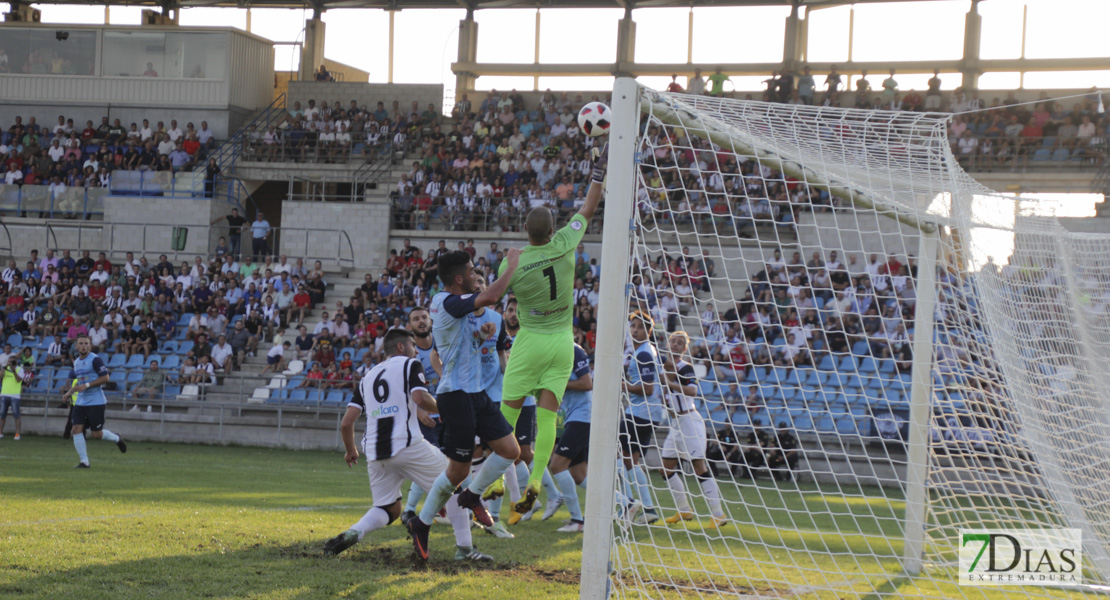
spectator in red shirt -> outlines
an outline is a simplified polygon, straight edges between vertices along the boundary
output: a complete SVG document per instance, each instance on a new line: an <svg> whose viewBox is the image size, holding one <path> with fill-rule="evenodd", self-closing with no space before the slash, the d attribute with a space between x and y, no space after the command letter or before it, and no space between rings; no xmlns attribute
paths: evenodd
<svg viewBox="0 0 1110 600"><path fill-rule="evenodd" d="M92 280L90 283L88 298L96 302L102 301L106 296L106 288L102 286L98 280Z"/></svg>
<svg viewBox="0 0 1110 600"><path fill-rule="evenodd" d="M311 308L311 298L305 286L301 285L294 297L293 302L286 316L286 322L291 323L295 322L300 323L304 321L304 318L308 313ZM293 316L296 315L295 321Z"/></svg>
<svg viewBox="0 0 1110 600"><path fill-rule="evenodd" d="M105 252L100 252L98 255L98 260L94 263L94 267L102 266L105 273L112 273L112 264L107 258Z"/></svg>
<svg viewBox="0 0 1110 600"><path fill-rule="evenodd" d="M330 334L326 333L326 328L315 341L314 356L314 360L323 367L325 368L333 364L336 358L333 344L330 339Z"/></svg>
<svg viewBox="0 0 1110 600"><path fill-rule="evenodd" d="M320 363L317 362L312 365L305 379L299 387L322 387L325 373L321 368Z"/></svg>

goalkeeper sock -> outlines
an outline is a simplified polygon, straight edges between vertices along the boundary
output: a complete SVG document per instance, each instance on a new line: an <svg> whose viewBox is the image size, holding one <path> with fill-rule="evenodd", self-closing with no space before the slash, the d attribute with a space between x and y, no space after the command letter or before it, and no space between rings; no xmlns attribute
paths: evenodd
<svg viewBox="0 0 1110 600"><path fill-rule="evenodd" d="M120 436L106 429L102 429L102 439L109 442L116 443L120 441Z"/></svg>
<svg viewBox="0 0 1110 600"><path fill-rule="evenodd" d="M528 465L522 461L515 465L515 474L518 486L517 487L518 499L523 496L530 474Z"/></svg>
<svg viewBox="0 0 1110 600"><path fill-rule="evenodd" d="M88 465L89 461L87 451L86 441L84 433L72 435L73 444L79 456L80 462Z"/></svg>
<svg viewBox="0 0 1110 600"><path fill-rule="evenodd" d="M536 415L537 432L534 456L533 470L528 482L530 487L541 483L554 448L556 433L557 412L537 406Z"/></svg>
<svg viewBox="0 0 1110 600"><path fill-rule="evenodd" d="M385 527L390 521L389 513L383 509L378 507L373 507L363 515L358 522L349 528L357 532L359 541L369 532Z"/></svg>
<svg viewBox="0 0 1110 600"><path fill-rule="evenodd" d="M484 462L481 470L473 477L468 489L475 494L480 495L492 484L503 475L506 470L512 466L513 459L507 459L495 454L491 454Z"/></svg>
<svg viewBox="0 0 1110 600"><path fill-rule="evenodd" d="M506 470L504 483L505 493L507 493L511 502L515 503L520 500L521 496L518 481L516 465Z"/></svg>
<svg viewBox="0 0 1110 600"><path fill-rule="evenodd" d="M542 476L542 486L547 496L550 500L554 500L558 498L562 495L561 490L557 485L549 471L550 470L544 469Z"/></svg>
<svg viewBox="0 0 1110 600"><path fill-rule="evenodd" d="M441 473L437 478L428 494L419 516L422 522L428 525L432 524L440 509L442 509L451 498L456 486L452 485L445 472Z"/></svg>
<svg viewBox="0 0 1110 600"><path fill-rule="evenodd" d="M642 465L634 465L632 470L638 494L645 510L654 510L654 506L649 478L646 471Z"/></svg>
<svg viewBox="0 0 1110 600"><path fill-rule="evenodd" d="M683 478L678 472L671 474L667 481L678 512L686 513L690 513L691 509Z"/></svg>
<svg viewBox="0 0 1110 600"><path fill-rule="evenodd" d="M471 530L471 525L469 511L458 505L457 496L451 498L445 507L448 518L453 528L457 546L470 547L473 545Z"/></svg>
<svg viewBox="0 0 1110 600"><path fill-rule="evenodd" d="M552 477L557 484L570 515L571 520L582 522L583 520L579 499L573 478L568 471L563 471Z"/></svg>
<svg viewBox="0 0 1110 600"><path fill-rule="evenodd" d="M506 402L502 401L500 404L501 413L515 432L517 423L522 410L521 408L514 408L508 405Z"/></svg>
<svg viewBox="0 0 1110 600"><path fill-rule="evenodd" d="M422 498L426 495L426 491L421 488L416 482L413 482L410 487L407 497L406 505L404 509L406 511L410 511L415 512L417 506Z"/></svg>
<svg viewBox="0 0 1110 600"><path fill-rule="evenodd" d="M722 500L718 484L710 471L707 470L704 474L698 476L700 486L712 513L714 517L724 518L724 513L722 506Z"/></svg>

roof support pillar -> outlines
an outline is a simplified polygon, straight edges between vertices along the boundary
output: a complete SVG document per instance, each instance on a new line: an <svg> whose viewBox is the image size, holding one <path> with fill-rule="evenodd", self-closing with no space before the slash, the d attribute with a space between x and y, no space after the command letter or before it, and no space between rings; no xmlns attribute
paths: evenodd
<svg viewBox="0 0 1110 600"><path fill-rule="evenodd" d="M459 29L457 62L472 64L477 62L478 25L474 19L474 13L473 9L468 9L465 18L459 22ZM474 90L477 75L462 70L455 73L456 77L455 88L457 98L464 92Z"/></svg>
<svg viewBox="0 0 1110 600"><path fill-rule="evenodd" d="M325 24L320 17L320 11L316 8L313 18L306 21L305 28L304 43L301 50L301 57L298 75L298 79L302 81L313 81L315 69L324 62L325 32Z"/></svg>
<svg viewBox="0 0 1110 600"><path fill-rule="evenodd" d="M619 77L627 77L634 76L631 72L635 59L635 42L636 24L632 18L632 11L630 3L626 8L624 17L618 21L616 60L614 76Z"/></svg>
<svg viewBox="0 0 1110 600"><path fill-rule="evenodd" d="M978 89L978 79L981 74L980 57L982 18L978 11L979 0L972 0L971 7L965 17L965 25L963 58L961 62L961 70L963 74L962 86L968 90Z"/></svg>

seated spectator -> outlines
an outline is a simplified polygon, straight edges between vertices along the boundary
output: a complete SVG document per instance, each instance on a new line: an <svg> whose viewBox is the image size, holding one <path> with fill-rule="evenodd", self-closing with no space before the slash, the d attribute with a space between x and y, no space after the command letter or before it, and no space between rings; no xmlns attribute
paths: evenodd
<svg viewBox="0 0 1110 600"><path fill-rule="evenodd" d="M233 347L228 343L226 334L220 333L217 338L217 343L211 348L210 355L214 368L218 371L222 371L226 376L231 373L234 362L233 356L234 352Z"/></svg>
<svg viewBox="0 0 1110 600"><path fill-rule="evenodd" d="M69 346L67 342L63 340L62 335L55 335L53 341L47 349L46 364L50 366L59 367L68 363L69 355Z"/></svg>
<svg viewBox="0 0 1110 600"><path fill-rule="evenodd" d="M298 387L305 388L322 388L323 386L325 374L319 362L314 362L310 368L304 379Z"/></svg>
<svg viewBox="0 0 1110 600"><path fill-rule="evenodd" d="M163 392L163 387L166 380L166 372L160 369L159 360L153 360L141 379L141 381L132 388L131 393L133 398L145 398L156 399L160 397Z"/></svg>
<svg viewBox="0 0 1110 600"><path fill-rule="evenodd" d="M248 353L251 355L257 350L258 339L250 334L246 328L243 320L236 321L236 323L228 339L233 351L235 359L234 368L242 365Z"/></svg>
<svg viewBox="0 0 1110 600"><path fill-rule="evenodd" d="M307 327L301 324L298 328L298 335L295 340L296 354L296 359L302 361L311 360L313 346L314 344L314 337L307 332Z"/></svg>

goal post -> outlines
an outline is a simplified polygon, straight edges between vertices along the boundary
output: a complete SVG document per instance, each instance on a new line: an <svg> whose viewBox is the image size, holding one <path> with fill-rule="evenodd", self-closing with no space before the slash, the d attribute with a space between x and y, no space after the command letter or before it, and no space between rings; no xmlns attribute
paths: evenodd
<svg viewBox="0 0 1110 600"><path fill-rule="evenodd" d="M1046 206L988 191L962 172L951 151L945 115L800 106L657 92L620 77L614 85L601 268L591 445L580 598L749 598L812 597L982 598L1083 597L1110 578L1110 392L1105 362L1110 340L1110 236L1067 233ZM643 445L646 476L623 467L617 430L628 400L623 396L629 309L649 310L656 324L652 342L667 359L666 333L683 329L691 338L683 357L696 371L696 412L709 437L705 457L680 455L677 470L661 475L662 448L678 417L664 415ZM1042 528L1076 529L1083 535L1083 587L978 588L961 585L961 529L1029 530ZM629 519L616 500L618 491L635 495L648 509Z"/></svg>

